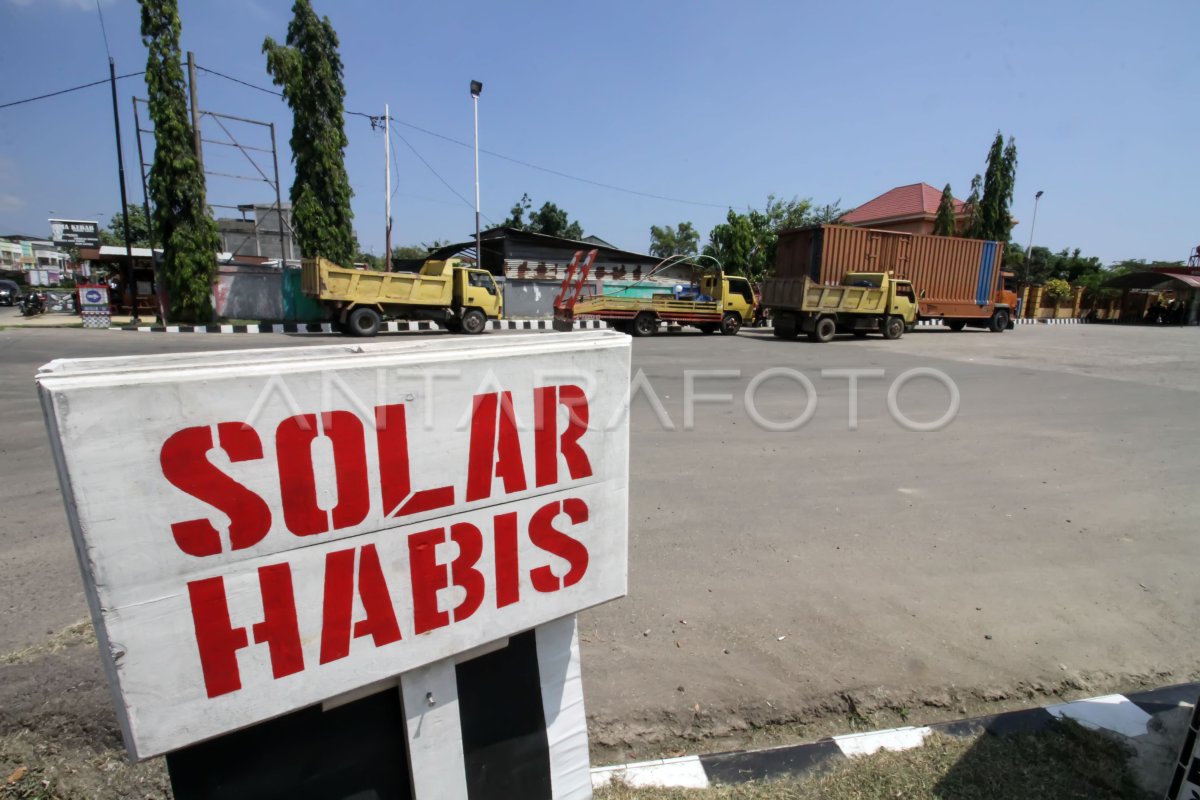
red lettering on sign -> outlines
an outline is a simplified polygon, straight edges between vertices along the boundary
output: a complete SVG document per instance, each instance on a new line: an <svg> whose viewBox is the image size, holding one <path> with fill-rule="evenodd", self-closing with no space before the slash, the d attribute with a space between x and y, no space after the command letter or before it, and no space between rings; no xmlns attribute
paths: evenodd
<svg viewBox="0 0 1200 800"><path fill-rule="evenodd" d="M303 670L304 663L290 566L286 563L261 567L258 571L265 620L252 626L254 642L268 644L273 675L277 679Z"/></svg>
<svg viewBox="0 0 1200 800"><path fill-rule="evenodd" d="M232 627L222 576L188 582L188 589L202 672L208 697L213 698L242 688L236 654L238 650L248 646L248 636L245 627Z"/></svg>
<svg viewBox="0 0 1200 800"><path fill-rule="evenodd" d="M414 633L418 635L449 624L449 615L438 607L437 592L450 584L446 565L438 563L436 555L436 545L446 541L443 527L429 530L412 534L408 538L408 543L413 603Z"/></svg>
<svg viewBox="0 0 1200 800"><path fill-rule="evenodd" d="M224 473L209 461L207 455L213 447L212 431L208 426L186 428L174 434L165 441L160 451L160 464L164 477L174 486L217 509L229 518L228 532L230 549L237 550L253 546L265 537L271 526L271 512L265 501L255 493ZM222 553L222 539L216 527L206 518L172 523L171 530L177 544L185 554L200 557ZM220 445L232 463L261 459L263 454L261 441L254 429L240 422L227 422L216 425Z"/></svg>
<svg viewBox="0 0 1200 800"><path fill-rule="evenodd" d="M450 564L450 571L452 584L465 590L464 600L453 610L454 621L459 622L469 618L479 608L482 603L486 588L484 576L476 567L483 550L483 538L478 528L470 523L456 523L451 526L450 535L453 542L458 545L459 553Z"/></svg>
<svg viewBox="0 0 1200 800"><path fill-rule="evenodd" d="M334 529L351 527L365 520L370 508L363 424L356 415L346 410L321 413L322 433L331 441L335 466L337 503L329 513L318 506L315 470L313 462L312 446L318 435L313 414L293 416L281 422L276 431L276 450L285 523L290 531L297 536L316 535Z"/></svg>
<svg viewBox="0 0 1200 800"><path fill-rule="evenodd" d="M364 618L353 625L353 638L372 636L375 646L379 647L400 640L401 634L376 547L371 543L358 550L352 549L330 552L326 557L320 664L325 664L345 657L349 654L353 597L356 587L354 568L356 551L359 555L357 591L365 613Z"/></svg>
<svg viewBox="0 0 1200 800"><path fill-rule="evenodd" d="M455 499L454 486L445 486L412 493L407 434L406 411L403 403L375 407L376 435L384 516L409 515L453 506Z"/></svg>
<svg viewBox="0 0 1200 800"><path fill-rule="evenodd" d="M529 529L530 540L537 547L548 553L565 559L569 564L568 572L560 580L548 565L535 568L530 573L531 582L535 590L545 593L558 591L578 583L586 571L589 559L588 550L583 543L556 529L553 523L558 514L565 513L573 525L579 525L588 520L588 507L581 498L569 498L559 502L549 503L538 510L531 519Z"/></svg>
<svg viewBox="0 0 1200 800"><path fill-rule="evenodd" d="M495 516L493 526L494 552L496 576L496 604L499 608L519 602L519 580L517 515L514 511Z"/></svg>
<svg viewBox="0 0 1200 800"><path fill-rule="evenodd" d="M469 449L466 500L470 502L491 497L494 478L502 478L505 493L523 492L527 487L511 392L481 394L474 397Z"/></svg>
<svg viewBox="0 0 1200 800"><path fill-rule="evenodd" d="M589 459L579 443L579 439L587 429L589 418L589 410L586 396L580 387L573 385L538 387L534 392L535 461L535 483L540 487L558 483L558 453L562 453L572 480L592 476L592 470ZM565 406L568 410L567 427L559 438L557 423L557 404Z"/></svg>

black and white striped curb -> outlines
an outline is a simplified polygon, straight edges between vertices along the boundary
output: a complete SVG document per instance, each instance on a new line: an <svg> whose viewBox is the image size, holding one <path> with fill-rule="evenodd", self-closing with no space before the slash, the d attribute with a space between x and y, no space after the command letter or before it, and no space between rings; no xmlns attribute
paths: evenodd
<svg viewBox="0 0 1200 800"><path fill-rule="evenodd" d="M131 331L146 333L203 333L226 334L267 333L302 334L331 334L337 332L331 322L314 323L273 323L237 324L181 325L125 327L113 327L112 330ZM490 320L487 325L489 330L553 330L553 319L525 319L521 320ZM380 332L426 332L444 330L438 324L428 321L393 321L381 323ZM1062 319L1013 319L1014 324L1022 325L1043 324L1078 324L1090 322L1085 318L1066 318ZM574 329L599 329L607 326L602 320L575 320ZM941 320L920 320L917 327L945 327ZM767 329L773 327L769 319L760 329ZM679 326L670 326L668 330L679 330Z"/></svg>
<svg viewBox="0 0 1200 800"><path fill-rule="evenodd" d="M183 325L124 327L115 327L111 330L133 331L144 333L204 333L227 334L283 333L288 334L331 334L337 332L331 322L314 323L273 323L239 324ZM523 320L489 320L488 325L489 330L553 330L553 319L527 319ZM429 321L392 321L381 323L380 332L411 332L444 330L440 325ZM597 329L606 326L599 320L581 320L574 323L575 329Z"/></svg>
<svg viewBox="0 0 1200 800"><path fill-rule="evenodd" d="M797 779L820 772L840 761L882 750L901 751L918 747L934 732L956 737L972 737L984 733L1000 735L1041 731L1058 719L1070 719L1089 729L1108 731L1130 740L1151 734L1153 717L1178 708L1193 706L1200 695L1200 683L1190 683L1128 695L1110 695L1037 708L916 727L908 727L843 735L804 744L749 751L736 751L599 767L591 770L594 789L616 780L633 787L705 788L713 784L734 784L775 779Z"/></svg>

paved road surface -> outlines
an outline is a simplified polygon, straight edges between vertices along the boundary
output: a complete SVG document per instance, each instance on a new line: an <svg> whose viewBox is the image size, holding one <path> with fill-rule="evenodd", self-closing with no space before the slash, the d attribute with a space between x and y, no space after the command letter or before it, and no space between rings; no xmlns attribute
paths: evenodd
<svg viewBox="0 0 1200 800"><path fill-rule="evenodd" d="M641 736L668 721L680 732L699 706L712 726L788 718L835 705L838 693L881 693L940 704L947 687L988 696L1082 672L1107 674L1115 684L1144 673L1163 683L1193 675L1195 623L1200 606L1197 476L1200 472L1200 330L1084 326L1026 327L1003 334L922 330L894 342L846 339L826 345L778 341L758 331L731 338L686 333L634 341L634 372L643 372L675 430L664 429L645 391L635 397L632 411L631 596L583 615L586 700L602 739ZM36 366L56 357L295 345L331 341L323 337L176 335L60 330L0 330L0 611L0 654L34 644L87 615L32 380ZM957 417L941 432L912 432L894 421L887 410L887 389L901 372L918 366L939 369L956 384L962 401ZM772 433L756 425L745 405L745 391L756 375L769 368L797 369L812 381L818 400L814 417L798 431ZM758 384L754 406L769 420L795 418L806 398L794 379L778 374ZM921 378L899 392L899 408L917 422L937 419L948 406L947 389ZM684 429L685 370L741 370L738 377L695 377L695 394L732 394L733 400L697 403L692 430ZM861 379L858 430L848 430L848 381L820 375L836 368L883 369L883 379ZM52 693L56 687L52 656L38 690Z"/></svg>

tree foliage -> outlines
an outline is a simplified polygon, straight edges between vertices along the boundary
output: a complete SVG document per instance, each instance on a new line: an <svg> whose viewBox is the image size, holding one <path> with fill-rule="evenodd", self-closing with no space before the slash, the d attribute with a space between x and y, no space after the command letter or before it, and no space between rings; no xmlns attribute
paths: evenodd
<svg viewBox="0 0 1200 800"><path fill-rule="evenodd" d="M131 246L136 247L150 247L150 233L148 224L142 205L128 204L127 209L130 224ZM121 212L117 212L111 216L107 229L99 230L99 236L101 245L124 246L125 242L124 219L126 215Z"/></svg>
<svg viewBox="0 0 1200 800"><path fill-rule="evenodd" d="M969 196L965 202L963 211L965 219L963 235L969 238L982 238L980 235L982 226L980 206L981 202L982 176L977 174L972 178Z"/></svg>
<svg viewBox="0 0 1200 800"><path fill-rule="evenodd" d="M725 222L717 225L710 231L709 241L704 248L704 253L717 259L727 272L744 275L753 280L760 280L773 271L779 231L815 223L811 200L794 198L785 202L771 194L763 211L751 209L744 214L729 209Z"/></svg>
<svg viewBox="0 0 1200 800"><path fill-rule="evenodd" d="M1044 283L1044 291L1047 296L1057 301L1064 299L1071 296L1073 290L1071 284L1066 280L1059 278L1051 278Z"/></svg>
<svg viewBox="0 0 1200 800"><path fill-rule="evenodd" d="M971 234L972 238L1006 242L1010 239L1013 223L1010 208L1013 196L1017 163L1017 152L1014 139L1010 137L1006 146L1001 132L997 131L987 157L987 166L983 179L982 195L978 203L978 221Z"/></svg>
<svg viewBox="0 0 1200 800"><path fill-rule="evenodd" d="M149 180L149 189L154 208L155 227L164 251L162 268L170 299L169 316L174 320L188 322L208 322L212 317L211 295L219 241L215 224L209 215L206 202L204 177L199 167L194 150L193 130L188 113L179 42L181 25L175 0L140 0L142 41L149 50L145 78L147 86L149 115L154 124L155 152Z"/></svg>
<svg viewBox="0 0 1200 800"><path fill-rule="evenodd" d="M501 223L501 227L508 227L558 237L578 240L583 238L584 232L579 222L570 220L568 212L551 202L546 202L536 211L532 210L532 201L526 193L510 208L510 216Z"/></svg>
<svg viewBox="0 0 1200 800"><path fill-rule="evenodd" d="M674 226L669 225L662 227L652 225L650 229L650 243L649 254L659 258L666 258L673 255L693 255L698 252L699 240L699 233L690 221L686 221Z"/></svg>
<svg viewBox="0 0 1200 800"><path fill-rule="evenodd" d="M308 0L296 0L287 33L286 45L279 45L270 36L265 39L262 50L267 55L267 69L276 85L280 86L293 115L293 127L290 141L296 176L290 191L293 224L301 251L308 257L322 256L338 263L349 263L356 251L350 203L352 193L344 161L344 151L348 142L344 129L344 99L343 66L338 50L338 37L328 17L318 17Z"/></svg>
<svg viewBox="0 0 1200 800"><path fill-rule="evenodd" d="M948 182L943 190L936 217L933 231L934 235L947 236L954 236L957 232L957 218L951 186Z"/></svg>

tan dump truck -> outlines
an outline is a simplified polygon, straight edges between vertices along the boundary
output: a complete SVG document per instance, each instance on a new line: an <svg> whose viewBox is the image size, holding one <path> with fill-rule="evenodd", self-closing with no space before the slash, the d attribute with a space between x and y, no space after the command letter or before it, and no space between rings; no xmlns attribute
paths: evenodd
<svg viewBox="0 0 1200 800"><path fill-rule="evenodd" d="M838 332L847 332L861 337L878 330L886 339L898 339L917 319L918 305L911 282L894 278L888 273L851 272L844 276L840 285L825 285L816 283L809 277L772 279L764 285L763 300L774 312L774 336L791 340L803 331L812 342L829 342Z"/></svg>
<svg viewBox="0 0 1200 800"><path fill-rule="evenodd" d="M439 323L452 332L475 334L485 331L487 319L501 319L503 299L492 275L484 270L466 267L457 259L426 261L418 273L381 272L343 268L323 258L304 260L302 264L302 289L308 295L317 299L330 310L339 329L348 334L369 337L378 333L384 318L428 320Z"/></svg>

